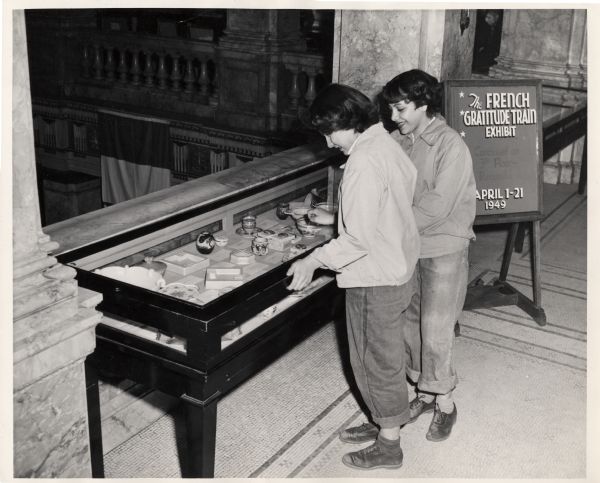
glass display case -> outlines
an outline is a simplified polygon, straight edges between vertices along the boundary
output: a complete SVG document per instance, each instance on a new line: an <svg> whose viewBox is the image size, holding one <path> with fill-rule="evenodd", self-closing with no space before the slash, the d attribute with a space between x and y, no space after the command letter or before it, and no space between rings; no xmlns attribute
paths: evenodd
<svg viewBox="0 0 600 483"><path fill-rule="evenodd" d="M103 300L97 308L105 314L96 331L96 349L86 360L86 372L93 476L103 476L98 377L104 374L130 379L180 398L186 408L187 454L182 472L183 476L212 477L214 472L217 401L238 384L254 374L334 317L341 293L336 286L333 272L318 270L310 286L298 293L287 290L290 279L286 274L294 259L304 256L334 236L334 226L319 226L307 230L303 212L318 195L332 199L328 169L320 167L250 190L234 193L210 203L59 256L59 260L75 268L79 285L103 294Z"/></svg>

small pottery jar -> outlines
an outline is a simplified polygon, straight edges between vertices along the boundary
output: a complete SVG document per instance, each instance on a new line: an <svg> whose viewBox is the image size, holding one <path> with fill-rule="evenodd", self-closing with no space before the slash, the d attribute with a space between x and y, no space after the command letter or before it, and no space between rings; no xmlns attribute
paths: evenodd
<svg viewBox="0 0 600 483"><path fill-rule="evenodd" d="M229 239L228 238L225 234L215 234L213 235L217 246L222 247L226 246L228 242Z"/></svg>
<svg viewBox="0 0 600 483"><path fill-rule="evenodd" d="M196 242L196 248L199 253L204 254L208 254L212 252L215 246L215 240L213 236L210 232L203 232L198 235Z"/></svg>
<svg viewBox="0 0 600 483"><path fill-rule="evenodd" d="M268 254L268 239L262 236L256 236L252 241L252 252L256 255L262 256Z"/></svg>
<svg viewBox="0 0 600 483"><path fill-rule="evenodd" d="M252 215L247 215L242 218L241 224L243 232L247 234L251 234L255 232L256 226L256 216Z"/></svg>
<svg viewBox="0 0 600 483"><path fill-rule="evenodd" d="M276 212L276 216L281 220L285 220L290 212L289 213L290 206L288 202L281 202L277 204Z"/></svg>

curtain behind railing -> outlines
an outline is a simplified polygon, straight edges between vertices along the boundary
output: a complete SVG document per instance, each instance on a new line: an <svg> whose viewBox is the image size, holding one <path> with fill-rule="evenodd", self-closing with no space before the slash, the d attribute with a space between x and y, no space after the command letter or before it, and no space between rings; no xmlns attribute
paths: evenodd
<svg viewBox="0 0 600 483"><path fill-rule="evenodd" d="M98 138L101 157L102 203L113 204L166 188L170 186L170 169L169 124L159 119L132 116L101 110L98 114Z"/></svg>

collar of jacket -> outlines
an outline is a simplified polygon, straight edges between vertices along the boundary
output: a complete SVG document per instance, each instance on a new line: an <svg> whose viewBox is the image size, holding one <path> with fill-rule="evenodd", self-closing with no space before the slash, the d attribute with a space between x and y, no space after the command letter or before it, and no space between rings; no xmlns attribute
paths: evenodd
<svg viewBox="0 0 600 483"><path fill-rule="evenodd" d="M419 137L423 139L428 145L433 146L439 137L439 132L445 127L446 123L444 117L438 114L431 123L431 124L427 126L425 130L421 133Z"/></svg>
<svg viewBox="0 0 600 483"><path fill-rule="evenodd" d="M358 136L349 150L348 154L350 155L355 148L362 142L367 139L382 132L387 132L380 121L368 128Z"/></svg>

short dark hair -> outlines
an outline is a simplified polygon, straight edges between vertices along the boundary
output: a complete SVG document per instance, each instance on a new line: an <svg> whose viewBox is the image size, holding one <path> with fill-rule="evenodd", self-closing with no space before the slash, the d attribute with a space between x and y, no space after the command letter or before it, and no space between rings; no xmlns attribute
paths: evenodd
<svg viewBox="0 0 600 483"><path fill-rule="evenodd" d="M310 107L310 114L311 124L322 134L328 135L335 131L353 129L357 132L361 133L379 121L379 117L377 108L368 97L356 89L345 85L333 83L329 85L319 92Z"/></svg>
<svg viewBox="0 0 600 483"><path fill-rule="evenodd" d="M385 102L389 104L394 104L400 101L414 102L417 108L427 104L427 115L432 118L436 112L441 112L442 100L442 86L435 77L421 70L413 69L400 74L387 83L384 87L382 92L382 96Z"/></svg>

